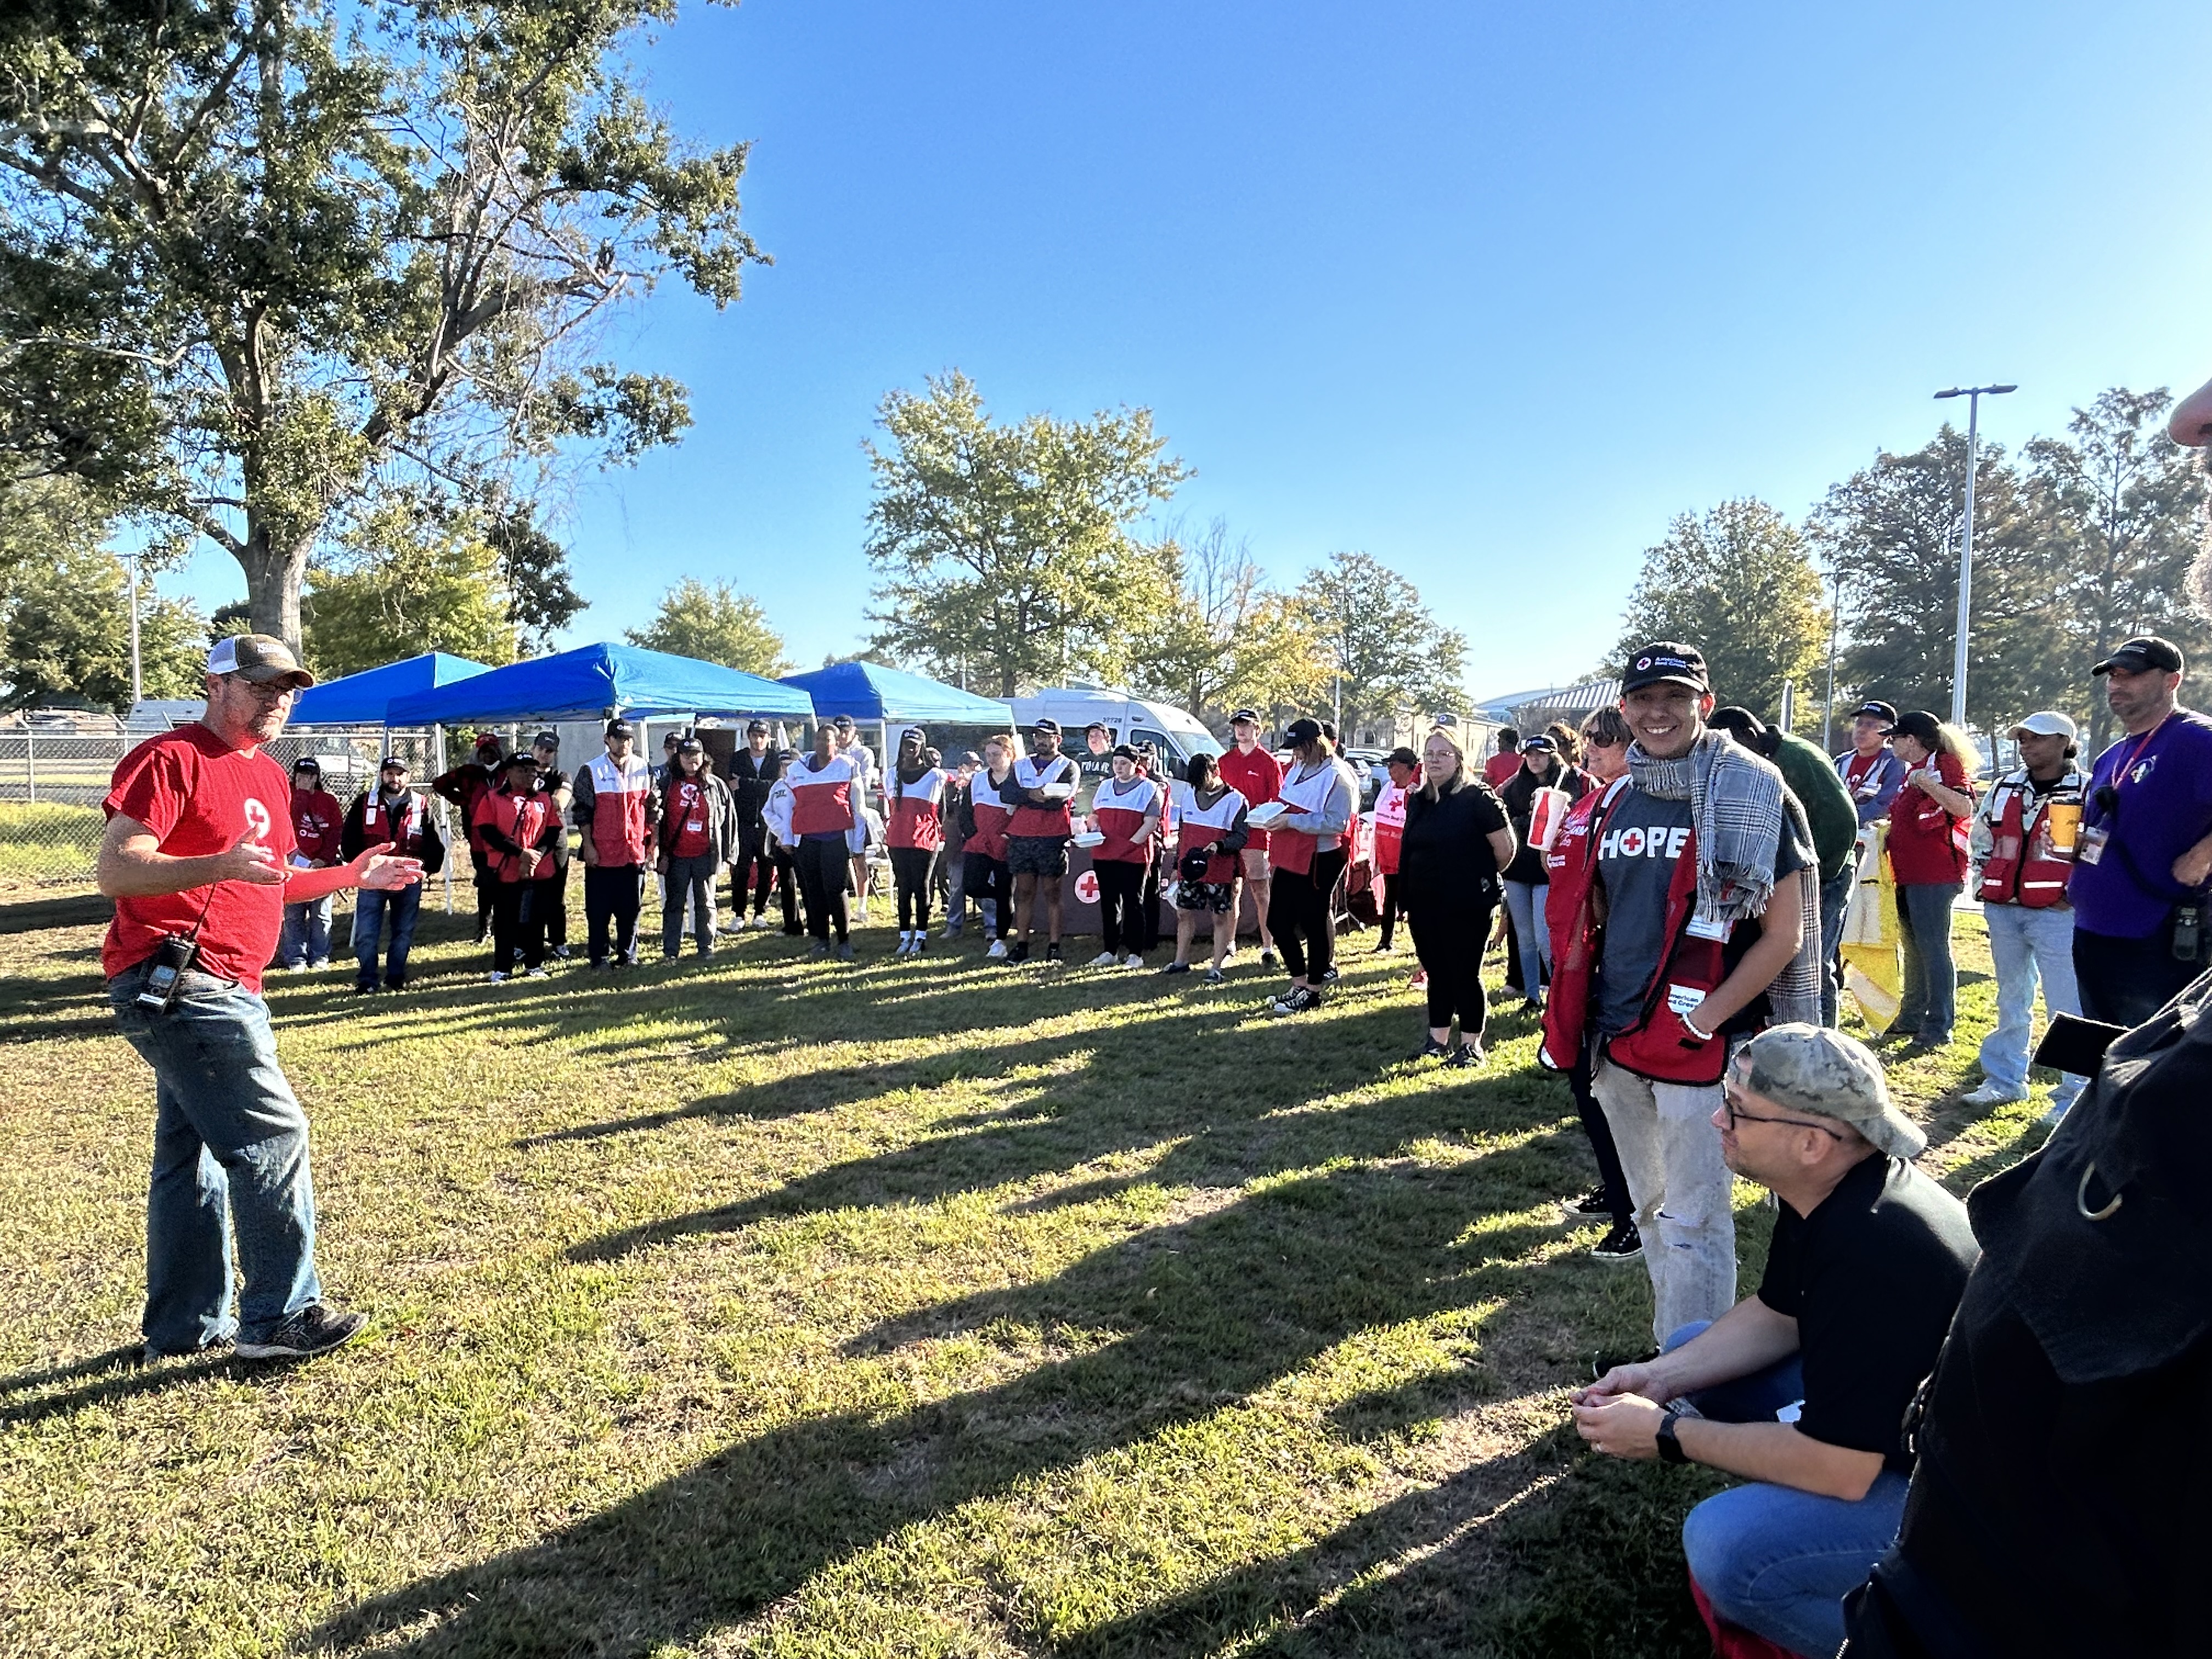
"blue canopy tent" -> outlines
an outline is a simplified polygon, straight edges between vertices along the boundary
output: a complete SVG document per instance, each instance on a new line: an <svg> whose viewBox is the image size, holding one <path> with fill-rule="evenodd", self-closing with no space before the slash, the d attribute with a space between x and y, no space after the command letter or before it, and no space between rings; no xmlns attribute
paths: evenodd
<svg viewBox="0 0 2212 1659"><path fill-rule="evenodd" d="M761 714L811 719L815 707L804 690L690 658L623 645L600 643L494 669L447 686L428 690L393 701L386 716L392 725L450 725L465 722L544 722L597 720L615 713L629 718L695 714Z"/></svg>
<svg viewBox="0 0 2212 1659"><path fill-rule="evenodd" d="M387 724L387 707L395 698L443 686L488 672L488 665L447 653L432 652L317 684L295 698L288 726L366 726Z"/></svg>
<svg viewBox="0 0 2212 1659"><path fill-rule="evenodd" d="M1003 726L1011 717L1007 703L987 698L906 672L868 662L849 662L783 678L781 684L805 690L824 715L849 714L856 720L890 723Z"/></svg>

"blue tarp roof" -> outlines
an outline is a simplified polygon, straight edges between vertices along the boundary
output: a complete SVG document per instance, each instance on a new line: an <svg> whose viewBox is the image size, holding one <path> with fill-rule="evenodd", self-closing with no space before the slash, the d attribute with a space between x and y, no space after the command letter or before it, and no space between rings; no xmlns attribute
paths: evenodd
<svg viewBox="0 0 2212 1659"><path fill-rule="evenodd" d="M811 719L814 708L805 690L701 660L625 645L600 643L495 669L458 683L394 701L386 717L392 725L422 726L474 721L521 722L599 719L611 708L625 716L770 714Z"/></svg>
<svg viewBox="0 0 2212 1659"><path fill-rule="evenodd" d="M454 655L432 652L318 684L295 697L287 725L379 725L387 721L387 705L396 698L442 686L488 672L487 665Z"/></svg>
<svg viewBox="0 0 2212 1659"><path fill-rule="evenodd" d="M903 671L867 662L851 662L783 678L782 684L801 689L811 696L816 708L825 716L848 714L857 720L927 722L933 720L955 725L1002 725L1011 718L1007 705Z"/></svg>

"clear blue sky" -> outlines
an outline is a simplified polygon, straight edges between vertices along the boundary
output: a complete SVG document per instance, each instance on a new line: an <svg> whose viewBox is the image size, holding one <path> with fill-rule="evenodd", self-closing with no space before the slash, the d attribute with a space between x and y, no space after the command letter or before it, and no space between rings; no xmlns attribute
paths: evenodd
<svg viewBox="0 0 2212 1659"><path fill-rule="evenodd" d="M697 423L681 447L587 485L566 526L587 611L570 641L617 636L678 576L728 577L762 599L804 666L860 645L870 574L860 553L869 479L860 447L883 393L957 366L1003 416L1146 404L1196 475L1173 506L1199 521L1220 514L1284 582L1334 548L1363 548L1405 572L1471 643L1469 690L1486 696L1587 667L1612 641L1639 554L1675 513L1753 493L1796 514L1879 448L1918 446L1942 417L1929 392L1954 382L2017 380L1984 429L2014 447L2110 385L2191 386L2212 373L2212 246L2201 142L2212 5L2022 0L1805 6L1217 3L752 0L730 11L690 3L640 63L681 128L708 142L752 139L747 222L776 261L727 313L664 290L623 325L629 360L689 380ZM170 584L211 604L243 593L234 565L204 554Z"/></svg>

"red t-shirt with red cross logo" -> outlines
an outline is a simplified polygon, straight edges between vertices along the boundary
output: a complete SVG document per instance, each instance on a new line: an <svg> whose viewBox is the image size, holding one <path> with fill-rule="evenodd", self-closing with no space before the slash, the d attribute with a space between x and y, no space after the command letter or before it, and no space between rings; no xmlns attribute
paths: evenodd
<svg viewBox="0 0 2212 1659"><path fill-rule="evenodd" d="M696 858L708 854L711 844L708 822L708 802L704 788L695 781L678 781L672 790L671 808L678 822L671 852L678 858Z"/></svg>
<svg viewBox="0 0 2212 1659"><path fill-rule="evenodd" d="M115 770L102 810L143 823L157 839L157 851L175 857L209 856L224 852L250 833L285 865L295 850L290 781L283 768L264 753L229 750L204 726L195 722L151 738L127 754ZM230 881L157 896L119 898L102 951L102 969L110 978L151 955L165 934L186 933L198 923L199 969L256 992L281 934L285 887Z"/></svg>

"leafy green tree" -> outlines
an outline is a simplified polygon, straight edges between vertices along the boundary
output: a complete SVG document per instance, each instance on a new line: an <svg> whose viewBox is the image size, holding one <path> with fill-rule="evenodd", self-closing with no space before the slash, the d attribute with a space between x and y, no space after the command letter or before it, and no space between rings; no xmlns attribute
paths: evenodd
<svg viewBox="0 0 2212 1659"><path fill-rule="evenodd" d="M512 662L517 655L517 631L499 556L468 514L440 529L410 505L395 501L362 524L349 555L313 566L303 611L307 661L319 674L333 678L430 651L447 652L495 666Z"/></svg>
<svg viewBox="0 0 2212 1659"><path fill-rule="evenodd" d="M2203 481L2194 458L2166 435L2163 421L2172 398L2165 387L2141 394L2115 387L2073 413L2067 439L2034 439L2025 449L2032 491L2053 556L2050 616L2056 696L2047 700L2086 716L2089 753L2101 748L2113 732L2110 708L2094 690L2089 669L2124 638L2154 632L2176 641L2192 659L2212 645L2212 627L2191 607L2185 580L2203 532Z"/></svg>
<svg viewBox="0 0 2212 1659"><path fill-rule="evenodd" d="M1468 702L1463 682L1466 641L1462 635L1438 625L1412 582L1364 551L1338 551L1307 573L1302 592L1322 643L1324 681L1314 690L1316 708L1340 707L1342 732L1387 728L1402 714L1458 711Z"/></svg>
<svg viewBox="0 0 2212 1659"><path fill-rule="evenodd" d="M1838 665L1839 696L1875 696L1903 709L1924 708L1947 717L1950 706L1966 447L1966 435L1947 424L1929 444L1915 453L1880 453L1872 465L1831 489L1810 522L1813 538L1841 580L1846 647ZM2003 447L1984 441L1978 459L1967 709L1969 720L1986 729L2054 701L2066 687L2050 639L2051 552ZM2059 706L2079 706L2078 694Z"/></svg>
<svg viewBox="0 0 2212 1659"><path fill-rule="evenodd" d="M633 645L716 663L739 671L776 678L794 671L786 656L784 639L769 626L763 609L752 597L735 592L732 583L720 580L710 586L687 576L665 592L653 621L642 629L627 631L625 637Z"/></svg>
<svg viewBox="0 0 2212 1659"><path fill-rule="evenodd" d="M1133 685L1183 708L1195 717L1220 719L1236 707L1310 706L1328 684L1326 649L1316 619L1304 599L1272 590L1243 540L1231 541L1225 521L1217 519L1196 536L1170 535L1153 550L1164 562L1174 599L1132 624L1128 676Z"/></svg>
<svg viewBox="0 0 2212 1659"><path fill-rule="evenodd" d="M279 0L180 5L164 0L30 0L0 18L0 418L15 473L65 471L95 482L150 523L214 541L243 567L255 627L297 644L307 567L395 492L501 507L527 504L554 470L586 453L618 462L677 437L690 421L682 386L590 356L593 331L617 303L672 275L720 306L738 298L742 266L761 256L738 224L743 145L707 153L686 149L639 95L623 53L645 28L673 15L672 0Z"/></svg>
<svg viewBox="0 0 2212 1659"><path fill-rule="evenodd" d="M131 704L129 579L121 562L100 547L106 528L93 493L70 479L40 478L18 483L0 496L0 710L38 706L75 696L122 714ZM142 580L139 604L142 684L148 697L191 696L200 690L208 643L206 623L190 604L151 596Z"/></svg>
<svg viewBox="0 0 2212 1659"><path fill-rule="evenodd" d="M496 556L498 580L507 596L508 621L514 626L519 653L527 656L550 652L554 636L588 605L574 586L565 548L538 525L527 507L512 507L492 514L484 532L484 541Z"/></svg>
<svg viewBox="0 0 2212 1659"><path fill-rule="evenodd" d="M888 445L866 445L876 484L865 552L878 573L876 645L945 678L975 678L1001 697L1083 671L1115 678L1126 669L1131 626L1174 599L1169 567L1133 539L1129 526L1189 475L1153 431L1149 410L1099 411L1086 422L1034 414L1010 425L993 422L974 384L957 372L928 380L926 395L892 392L878 410Z"/></svg>
<svg viewBox="0 0 2212 1659"><path fill-rule="evenodd" d="M1775 508L1754 498L1727 500L1702 515L1684 513L1673 520L1665 540L1646 550L1640 579L1631 594L1608 673L1637 646L1656 640L1674 640L1697 646L1705 655L1717 697L1771 720L1778 719L1783 684L1793 680L1801 690L1800 724L1819 725L1818 684L1829 631L1821 581L1800 531Z"/></svg>

